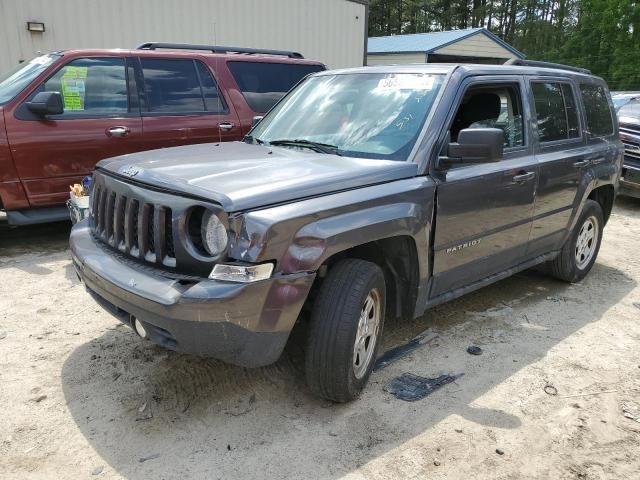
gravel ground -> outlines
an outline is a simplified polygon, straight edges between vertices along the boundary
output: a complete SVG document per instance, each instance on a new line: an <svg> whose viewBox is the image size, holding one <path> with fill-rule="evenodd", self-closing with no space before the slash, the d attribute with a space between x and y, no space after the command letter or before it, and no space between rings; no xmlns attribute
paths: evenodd
<svg viewBox="0 0 640 480"><path fill-rule="evenodd" d="M640 202L619 198L606 232L599 259L590 275L581 284L567 285L533 272L523 273L435 309L413 322L388 324L385 337L386 349L425 331L434 339L371 377L370 385L359 400L345 406L314 399L306 390L301 373L286 356L272 367L249 370L166 351L140 339L95 305L76 278L67 250L68 224L58 224L12 230L0 222L0 403L5 411L0 420L0 476L4 479L24 478L239 479L419 479L427 478L520 479L638 479L640 470L640 283ZM419 402L405 403L382 390L385 384L405 371L432 378L444 373L465 374ZM472 344L482 347L481 356L470 356L465 349Z"/></svg>

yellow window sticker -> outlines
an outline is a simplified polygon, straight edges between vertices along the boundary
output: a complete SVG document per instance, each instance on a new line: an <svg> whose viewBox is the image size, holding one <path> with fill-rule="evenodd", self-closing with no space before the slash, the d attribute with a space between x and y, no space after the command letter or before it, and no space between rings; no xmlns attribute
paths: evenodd
<svg viewBox="0 0 640 480"><path fill-rule="evenodd" d="M85 84L88 72L88 67L76 67L70 66L65 68L65 72L61 78L61 86L65 111L83 111L85 108Z"/></svg>

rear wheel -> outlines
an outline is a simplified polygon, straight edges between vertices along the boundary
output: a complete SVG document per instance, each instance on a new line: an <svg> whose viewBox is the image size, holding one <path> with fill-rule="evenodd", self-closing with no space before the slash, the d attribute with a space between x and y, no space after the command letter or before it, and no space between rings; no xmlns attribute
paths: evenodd
<svg viewBox="0 0 640 480"><path fill-rule="evenodd" d="M572 233L559 254L550 264L550 270L553 277L570 282L577 282L583 279L591 269L596 260L600 248L604 223L603 213L600 204L588 199Z"/></svg>
<svg viewBox="0 0 640 480"><path fill-rule="evenodd" d="M383 330L386 293L383 271L376 264L358 259L345 259L334 265L320 287L313 309L308 334L306 354L306 372L307 382L311 390L318 395L337 402L347 402L357 397L367 382L372 371Z"/></svg>

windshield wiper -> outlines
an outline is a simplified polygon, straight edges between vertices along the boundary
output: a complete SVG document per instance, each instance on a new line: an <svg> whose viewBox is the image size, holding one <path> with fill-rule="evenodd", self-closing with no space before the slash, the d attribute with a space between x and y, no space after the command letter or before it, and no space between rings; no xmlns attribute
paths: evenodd
<svg viewBox="0 0 640 480"><path fill-rule="evenodd" d="M341 155L337 146L324 143L316 142L304 139L281 139L277 140L269 141L269 145L278 146L292 146L297 147L308 148L320 153L330 154Z"/></svg>

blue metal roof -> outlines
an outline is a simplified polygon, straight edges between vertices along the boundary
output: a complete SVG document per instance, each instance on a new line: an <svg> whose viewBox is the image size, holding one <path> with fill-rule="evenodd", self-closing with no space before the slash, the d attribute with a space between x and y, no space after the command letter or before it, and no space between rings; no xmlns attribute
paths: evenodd
<svg viewBox="0 0 640 480"><path fill-rule="evenodd" d="M485 35L505 48L510 51L519 58L525 58L525 55L495 35L485 28L472 28L466 29L414 34L397 35L380 37L368 37L368 53L373 54L400 53L429 53L474 35L479 34Z"/></svg>

